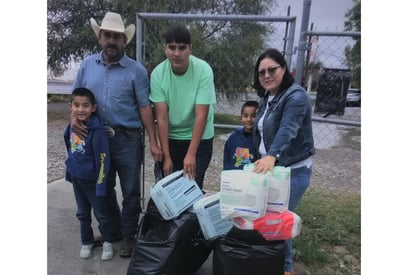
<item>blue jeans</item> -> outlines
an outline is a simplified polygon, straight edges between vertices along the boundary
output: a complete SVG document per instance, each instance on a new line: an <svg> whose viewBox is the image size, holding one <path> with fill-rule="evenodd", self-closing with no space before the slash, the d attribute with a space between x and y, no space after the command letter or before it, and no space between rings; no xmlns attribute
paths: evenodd
<svg viewBox="0 0 412 275"><path fill-rule="evenodd" d="M206 171L209 165L212 156L213 148L213 138L209 139L203 140L199 144L196 156L196 175L195 180L201 190L203 187L203 183ZM173 164L173 171L183 170L183 165L184 159L187 153L191 140L175 140L169 139L169 148L171 157Z"/></svg>
<svg viewBox="0 0 412 275"><path fill-rule="evenodd" d="M113 236L117 236L121 235L126 238L135 237L139 221L140 214L142 210L141 205L140 182L140 175L142 159L142 153L143 147L141 133L140 129L132 131L122 131L116 132L115 136L109 139L110 151L111 156L110 163L110 169L108 179L108 206L111 220L113 224ZM123 199L121 212L117 200L115 188L117 174L119 177Z"/></svg>
<svg viewBox="0 0 412 275"><path fill-rule="evenodd" d="M291 169L291 184L289 204L288 208L290 211L294 211L304 194L310 183L312 172L312 166L309 168L305 167L295 168L297 169ZM293 259L293 253L292 240L287 240L285 243L285 258L284 271L292 271Z"/></svg>
<svg viewBox="0 0 412 275"><path fill-rule="evenodd" d="M102 237L102 241L106 241L111 242L112 236L111 225L108 214L106 197L96 197L96 181L88 181L72 178L72 182L77 208L76 216L80 222L81 241L83 245L93 244L94 238L93 230L91 224L92 220L91 213L92 209L98 223L98 227Z"/></svg>

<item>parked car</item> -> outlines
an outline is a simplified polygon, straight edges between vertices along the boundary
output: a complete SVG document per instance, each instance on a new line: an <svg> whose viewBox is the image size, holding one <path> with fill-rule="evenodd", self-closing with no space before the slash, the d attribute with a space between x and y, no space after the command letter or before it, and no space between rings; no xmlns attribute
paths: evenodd
<svg viewBox="0 0 412 275"><path fill-rule="evenodd" d="M360 89L354 88L349 88L347 93L346 100L346 106L349 107L361 107L361 93Z"/></svg>

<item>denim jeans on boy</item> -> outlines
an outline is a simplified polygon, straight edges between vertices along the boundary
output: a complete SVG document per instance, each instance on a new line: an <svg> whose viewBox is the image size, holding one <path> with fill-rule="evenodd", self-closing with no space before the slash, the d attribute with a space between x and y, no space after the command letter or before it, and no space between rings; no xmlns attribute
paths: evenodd
<svg viewBox="0 0 412 275"><path fill-rule="evenodd" d="M213 146L213 138L209 139L201 140L197 151L196 158L196 175L195 180L201 190L203 187L203 183L206 171L209 165L212 156ZM175 140L169 139L169 148L171 157L173 164L173 171L183 170L183 162L189 147L191 140Z"/></svg>
<svg viewBox="0 0 412 275"><path fill-rule="evenodd" d="M91 225L92 221L91 212L92 209L98 223L98 227L102 237L102 241L106 241L111 242L112 235L111 226L107 209L107 204L106 197L96 197L96 181L88 181L72 178L72 182L77 208L76 215L80 222L81 241L83 245L93 244L94 238L93 230Z"/></svg>
<svg viewBox="0 0 412 275"><path fill-rule="evenodd" d="M135 237L139 221L141 210L140 178L143 144L142 146L141 130L135 130L131 131L117 131L113 137L109 139L110 151L111 156L110 163L110 168L108 180L108 200L110 216L113 226L113 237L121 235L125 238L130 238ZM115 188L116 182L116 174L119 177L123 199L121 212L117 200Z"/></svg>
<svg viewBox="0 0 412 275"><path fill-rule="evenodd" d="M289 204L288 210L294 211L304 194L310 183L312 172L312 165L308 168L306 166L298 168L291 169L291 184ZM293 256L292 240L287 240L285 244L285 258L284 271L291 271L293 262L292 260Z"/></svg>

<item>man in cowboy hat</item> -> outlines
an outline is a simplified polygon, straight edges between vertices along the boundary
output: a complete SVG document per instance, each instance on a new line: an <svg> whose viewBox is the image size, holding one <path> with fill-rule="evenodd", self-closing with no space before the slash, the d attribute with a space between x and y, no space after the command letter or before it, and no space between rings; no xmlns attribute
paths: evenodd
<svg viewBox="0 0 412 275"><path fill-rule="evenodd" d="M113 237L122 236L123 238L119 253L120 257L130 257L132 253L141 210L140 199L140 174L143 146L141 136L143 126L146 130L149 137L151 156L157 161L162 160L162 152L157 144L153 115L149 100L149 81L147 72L144 66L124 53L124 49L133 37L136 28L132 23L126 29L120 14L112 12L107 12L99 26L95 19L90 19L92 28L96 35L102 50L101 52L87 57L81 65L74 83L74 88L85 87L91 90L96 97L98 112L110 134L109 144L111 153L110 168L108 179L108 196L109 212L113 225ZM87 136L87 129L78 121L72 117L71 122L73 129L82 137ZM121 213L116 197L115 187L117 174L120 180L123 199Z"/></svg>

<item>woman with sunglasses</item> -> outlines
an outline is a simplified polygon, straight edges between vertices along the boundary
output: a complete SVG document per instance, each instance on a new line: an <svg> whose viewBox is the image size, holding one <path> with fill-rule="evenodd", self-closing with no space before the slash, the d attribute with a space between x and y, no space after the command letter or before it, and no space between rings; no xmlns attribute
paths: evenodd
<svg viewBox="0 0 412 275"><path fill-rule="evenodd" d="M255 172L262 173L273 170L274 166L283 166L291 168L291 184L289 206L289 210L294 211L309 185L312 172L312 156L315 151L312 130L312 109L309 96L303 87L296 83L288 68L283 56L277 49L266 49L258 58L255 66L253 86L261 99L254 124L253 139L257 157L255 163ZM292 275L292 240L287 240L285 246L285 262L284 267L285 275Z"/></svg>

